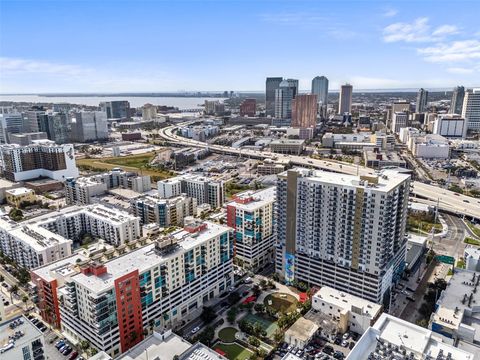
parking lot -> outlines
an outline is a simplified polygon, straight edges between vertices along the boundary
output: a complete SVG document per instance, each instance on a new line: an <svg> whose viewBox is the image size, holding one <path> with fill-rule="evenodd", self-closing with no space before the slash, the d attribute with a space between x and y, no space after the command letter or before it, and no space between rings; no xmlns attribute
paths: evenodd
<svg viewBox="0 0 480 360"><path fill-rule="evenodd" d="M344 359L355 345L360 336L355 333L348 332L342 335L338 335L332 341L317 334L303 350L296 347L289 345L286 343L281 344L275 354L275 359L280 359L288 353L291 353L303 359L310 360L332 360L337 359L339 360Z"/></svg>

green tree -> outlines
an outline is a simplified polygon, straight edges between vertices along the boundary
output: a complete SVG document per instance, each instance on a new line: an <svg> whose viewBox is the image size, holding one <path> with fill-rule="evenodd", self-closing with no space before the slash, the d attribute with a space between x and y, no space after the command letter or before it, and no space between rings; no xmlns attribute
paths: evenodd
<svg viewBox="0 0 480 360"><path fill-rule="evenodd" d="M237 307L233 306L227 312L227 320L230 324L234 324L238 313L238 311Z"/></svg>
<svg viewBox="0 0 480 360"><path fill-rule="evenodd" d="M264 313L265 311L265 305L261 303L256 303L254 306L255 311L259 313Z"/></svg>
<svg viewBox="0 0 480 360"><path fill-rule="evenodd" d="M22 297L22 301L25 305L25 308L29 299L28 296L24 295Z"/></svg>
<svg viewBox="0 0 480 360"><path fill-rule="evenodd" d="M203 310L200 316L203 322L205 323L209 323L213 321L217 316L213 308L206 306L202 308L204 309Z"/></svg>
<svg viewBox="0 0 480 360"><path fill-rule="evenodd" d="M208 346L211 346L215 335L215 332L213 328L213 327L208 326L210 327L205 328L205 330L201 332L198 336L198 341Z"/></svg>
<svg viewBox="0 0 480 360"><path fill-rule="evenodd" d="M258 347L260 344L260 340L257 338L253 336L250 336L248 339L249 344L255 347Z"/></svg>

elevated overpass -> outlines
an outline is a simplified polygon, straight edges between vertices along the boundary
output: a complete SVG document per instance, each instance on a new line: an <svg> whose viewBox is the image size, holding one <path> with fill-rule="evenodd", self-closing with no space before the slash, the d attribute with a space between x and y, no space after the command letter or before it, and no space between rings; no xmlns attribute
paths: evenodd
<svg viewBox="0 0 480 360"><path fill-rule="evenodd" d="M166 127L162 129L159 134L164 140L171 143L202 148L208 148L210 151L223 154L242 156L255 159L263 159L275 157L281 160L288 160L294 165L302 167L309 167L353 175L375 175L375 170L367 167L354 165L349 163L320 159L322 160L299 156L278 154L268 151L264 151L245 149L237 149L226 146L208 144L176 135L174 132L178 126L189 125L190 122ZM475 198L463 195L432 185L422 183L413 180L411 194L415 197L429 201L436 206L438 205L439 210L466 217L471 219L480 220L480 199Z"/></svg>

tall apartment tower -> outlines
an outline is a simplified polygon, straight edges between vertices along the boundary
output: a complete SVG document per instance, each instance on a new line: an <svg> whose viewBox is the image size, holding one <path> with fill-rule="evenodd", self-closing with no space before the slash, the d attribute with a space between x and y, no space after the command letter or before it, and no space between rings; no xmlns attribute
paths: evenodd
<svg viewBox="0 0 480 360"><path fill-rule="evenodd" d="M391 131L398 134L400 131L400 129L404 128L409 126L409 120L408 122L409 113L407 112L395 112L392 117L391 126Z"/></svg>
<svg viewBox="0 0 480 360"><path fill-rule="evenodd" d="M265 104L266 112L266 116L269 116L274 117L275 115L275 103L276 91L279 87L280 83L283 81L283 77L267 77L266 80Z"/></svg>
<svg viewBox="0 0 480 360"><path fill-rule="evenodd" d="M46 120L46 115L45 111L41 110L29 110L24 113L25 119L24 128L24 132L28 133L29 132L35 132L44 131Z"/></svg>
<svg viewBox="0 0 480 360"><path fill-rule="evenodd" d="M462 86L458 86L453 89L453 90L450 108L449 111L450 114L456 114L460 115L462 113L463 105L465 94L465 88Z"/></svg>
<svg viewBox="0 0 480 360"><path fill-rule="evenodd" d="M464 103L463 101L462 117L467 120L467 130L480 130L480 88L478 89L468 90L465 94Z"/></svg>
<svg viewBox="0 0 480 360"><path fill-rule="evenodd" d="M422 88L419 90L417 94L416 111L417 113L421 113L426 111L427 107L428 99L428 91Z"/></svg>
<svg viewBox="0 0 480 360"><path fill-rule="evenodd" d="M274 114L275 118L286 119L290 119L292 112L292 100L294 99L297 89L292 82L293 81L283 80L280 84L278 89L275 92L275 110Z"/></svg>
<svg viewBox="0 0 480 360"><path fill-rule="evenodd" d="M316 128L317 113L317 109L318 105L317 100L317 94L303 94L301 95L297 95L295 99L292 100L292 119L291 126L298 128Z"/></svg>
<svg viewBox="0 0 480 360"><path fill-rule="evenodd" d="M276 209L277 236L276 271L285 278L286 282L301 281L314 286L329 286L377 303L384 302L391 286L400 276L403 270L406 253L406 244L405 231L410 183L410 176L391 170L384 170L380 175L367 177L340 174L298 168L279 174L277 186L277 205Z"/></svg>
<svg viewBox="0 0 480 360"><path fill-rule="evenodd" d="M353 86L349 84L346 84L341 86L341 88L339 100L339 105L338 114L342 115L345 113L349 113L351 112L352 100L353 90Z"/></svg>
<svg viewBox="0 0 480 360"><path fill-rule="evenodd" d="M9 143L9 134L17 134L23 132L24 120L21 113L11 112L13 113L4 113L0 114L0 144L5 144Z"/></svg>
<svg viewBox="0 0 480 360"><path fill-rule="evenodd" d="M108 137L108 126L106 113L102 111L82 111L74 114L74 118L71 125L71 137L73 141L79 142L83 142L107 139Z"/></svg>

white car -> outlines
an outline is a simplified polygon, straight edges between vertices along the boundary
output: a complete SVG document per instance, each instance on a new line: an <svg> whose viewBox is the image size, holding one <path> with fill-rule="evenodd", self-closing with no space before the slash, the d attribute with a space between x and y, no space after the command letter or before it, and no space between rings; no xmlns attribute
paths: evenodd
<svg viewBox="0 0 480 360"><path fill-rule="evenodd" d="M197 333L200 329L200 327L196 326L198 327L196 327L191 330L191 334L193 334Z"/></svg>
<svg viewBox="0 0 480 360"><path fill-rule="evenodd" d="M347 340L349 337L350 335L347 331L343 336L343 340Z"/></svg>
<svg viewBox="0 0 480 360"><path fill-rule="evenodd" d="M347 347L349 343L347 342L349 341L344 340L341 342L341 346L346 347Z"/></svg>

